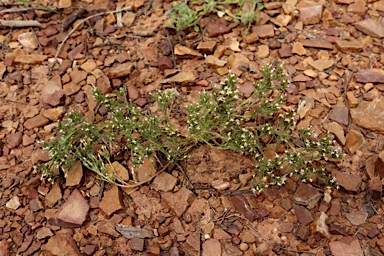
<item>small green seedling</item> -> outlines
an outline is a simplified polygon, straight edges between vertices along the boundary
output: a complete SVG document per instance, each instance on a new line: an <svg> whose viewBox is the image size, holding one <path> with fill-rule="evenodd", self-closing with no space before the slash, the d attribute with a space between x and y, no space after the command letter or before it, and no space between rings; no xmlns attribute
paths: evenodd
<svg viewBox="0 0 384 256"><path fill-rule="evenodd" d="M244 25L248 25L244 33L247 34L253 22L258 21L258 13L264 6L257 0L226 0L222 1L210 0L204 0L202 4L198 6L199 0L193 0L191 1L186 1L180 4L176 3L174 7L174 11L169 14L170 17L177 31L182 31L192 26L197 33L200 29L198 25L201 18L211 14L215 14L220 17L224 17L229 20L233 20L235 22L240 22ZM235 12L231 12L229 8L230 6L234 9L238 10ZM188 6L192 4L192 9Z"/></svg>

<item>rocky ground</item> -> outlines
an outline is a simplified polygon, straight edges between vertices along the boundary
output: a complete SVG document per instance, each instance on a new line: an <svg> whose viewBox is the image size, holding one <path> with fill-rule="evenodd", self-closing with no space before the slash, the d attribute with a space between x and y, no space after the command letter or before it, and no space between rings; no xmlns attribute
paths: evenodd
<svg viewBox="0 0 384 256"><path fill-rule="evenodd" d="M384 1L349 0L265 2L258 23L252 26L248 35L244 36L244 27L212 16L201 19L202 33L181 33L184 46L173 30L163 26L172 5L170 1L123 0L119 1L86 0L34 1L58 9L59 14L7 0L0 2L0 115L1 119L0 148L0 255L202 255L206 256L261 255L384 255L382 191L382 179L384 175L384 145L381 135L384 131L384 73L383 69ZM169 169L156 176L152 181L135 189L123 189L104 183L77 164L67 178L60 177L54 185L41 180L34 166L49 159L38 143L53 136L58 121L70 110L77 109L89 116L104 115L102 108L97 108L90 89L92 84L97 85L104 94L125 85L132 101L144 108L150 104L148 94L159 89L173 87L188 93L210 88L230 71L240 77L239 91L246 97L252 92L252 82L260 78L260 66L276 62L284 63L291 83L288 89L288 104L298 107L298 127L310 127L319 135L327 131L333 134L344 153L344 158L326 166L338 179L340 190L335 190L289 178L284 187L270 187L257 197L249 193L249 181L255 171L249 159L231 152L224 152L203 146L194 150L190 159L179 168ZM23 20L23 27L8 26L8 21ZM24 24L28 20L39 24Z"/></svg>

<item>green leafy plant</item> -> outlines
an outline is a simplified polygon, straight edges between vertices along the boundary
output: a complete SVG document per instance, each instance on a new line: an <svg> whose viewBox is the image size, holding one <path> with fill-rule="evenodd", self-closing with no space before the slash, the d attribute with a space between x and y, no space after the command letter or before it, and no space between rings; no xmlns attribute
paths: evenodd
<svg viewBox="0 0 384 256"><path fill-rule="evenodd" d="M175 27L179 32L190 27L194 27L195 31L199 31L198 23L201 18L212 13L216 14L220 17L226 17L227 19L231 19L235 22L240 22L244 25L248 26L245 32L246 35L252 23L258 20L258 13L264 6L257 0L225 0L221 1L211 0L204 0L201 5L196 5L201 1L197 0L192 0L191 2L194 6L194 8L190 8L188 5L188 0L181 4L176 3L174 7L174 11L169 14ZM235 12L231 12L228 8L231 4L234 8L238 8L239 10Z"/></svg>
<svg viewBox="0 0 384 256"><path fill-rule="evenodd" d="M57 128L59 132L56 137L43 144L43 149L49 153L51 160L40 166L42 176L54 181L58 168L67 174L76 160L80 160L86 168L98 174L99 178L121 186L137 183L135 171L146 159L161 155L170 163L186 159L190 150L198 145L203 144L225 150L230 150L250 156L255 160L255 175L251 183L253 191L258 192L271 185L283 185L287 177L295 175L304 181L313 182L318 179L329 185L335 185L336 181L323 166L322 161L342 156L334 146L332 136L326 133L317 138L309 128L297 131L294 112L290 110L282 111L282 104L286 102L285 91L288 82L281 66L276 67L269 65L262 69L263 79L254 83L255 90L249 98L242 98L237 91L237 78L232 74L212 91L201 92L196 102L189 103L180 113L184 113L185 125L179 125L180 121L172 117L174 99L184 96L175 89L169 89L153 94L154 102L152 106L153 111L145 110L126 100L123 88L114 95L102 95L96 86L93 90L96 101L108 109L108 114L103 122L89 122L78 112L70 112ZM130 177L131 183L122 180L111 170L110 165L113 155L126 152L132 165Z"/></svg>

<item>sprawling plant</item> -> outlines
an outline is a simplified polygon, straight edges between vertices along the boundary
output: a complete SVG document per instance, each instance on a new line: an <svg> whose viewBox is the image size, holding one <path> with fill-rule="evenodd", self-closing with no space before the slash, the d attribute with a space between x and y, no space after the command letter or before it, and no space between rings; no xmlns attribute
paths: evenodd
<svg viewBox="0 0 384 256"><path fill-rule="evenodd" d="M123 180L111 170L112 152L116 153L128 152L131 164L131 182L136 182L134 171L146 159L161 155L169 162L176 162L187 158L189 150L200 144L206 144L213 147L245 154L252 157L255 162L255 173L251 184L254 191L259 192L269 185L283 185L288 176L297 175L301 180L312 182L316 179L321 179L326 185L335 185L336 181L319 162L340 157L340 153L332 146L333 140L329 133L317 138L310 128L297 130L293 110L283 111L281 107L286 101L285 89L288 82L282 67L268 65L262 69L263 78L253 84L255 90L250 97L244 98L239 95L237 88L237 78L233 75L228 76L219 86L211 91L200 92L198 100L187 105L184 110L187 127L176 126L171 114L175 97L182 94L175 89L167 89L153 94L156 113L144 110L126 99L123 88L114 95L102 95L97 87L92 88L96 101L107 108L109 113L103 122L87 122L85 117L75 111L68 114L63 122L59 123L57 136L42 145L52 159L40 167L43 177L53 180L59 168L65 175L71 170L75 161L79 160L88 169L98 174L99 178L118 185L127 186L127 182Z"/></svg>

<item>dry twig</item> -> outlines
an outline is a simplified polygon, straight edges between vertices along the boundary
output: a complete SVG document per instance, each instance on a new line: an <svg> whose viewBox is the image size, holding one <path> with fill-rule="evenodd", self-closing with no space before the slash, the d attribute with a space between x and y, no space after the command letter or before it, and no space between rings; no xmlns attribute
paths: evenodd
<svg viewBox="0 0 384 256"><path fill-rule="evenodd" d="M0 10L0 14L3 13L8 13L23 12L33 10L37 9L36 8L28 7L24 8L11 8L3 10Z"/></svg>
<svg viewBox="0 0 384 256"><path fill-rule="evenodd" d="M67 30L76 20L80 18L85 14L86 10L84 8L80 8L78 11L73 14L72 14L64 21L63 26L63 30Z"/></svg>
<svg viewBox="0 0 384 256"><path fill-rule="evenodd" d="M0 20L0 25L4 26L13 27L38 27L43 28L42 24L40 22L33 20Z"/></svg>
<svg viewBox="0 0 384 256"><path fill-rule="evenodd" d="M60 52L65 43L69 38L77 29L80 26L85 22L95 17L111 14L118 13L124 11L130 10L133 8L129 7L127 7L120 10L111 11L95 14L88 17L82 20L69 32L61 43L56 53L53 61L49 69L49 73L48 74L50 75L54 66L57 62L57 59Z"/></svg>
<svg viewBox="0 0 384 256"><path fill-rule="evenodd" d="M172 57L174 68L176 68L176 61L174 53L173 45L170 39L169 32L167 28L166 30L167 36L166 38L170 46Z"/></svg>
<svg viewBox="0 0 384 256"><path fill-rule="evenodd" d="M136 17L138 17L142 15L142 14L146 14L152 6L154 0L149 0L147 5L140 13L136 14Z"/></svg>

